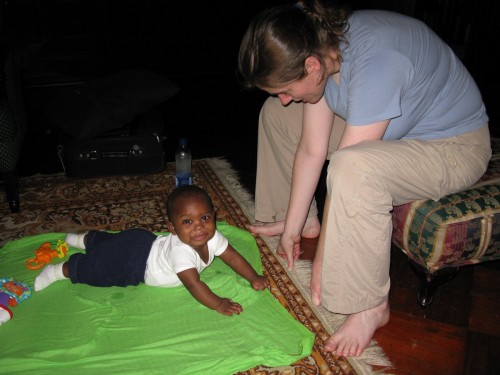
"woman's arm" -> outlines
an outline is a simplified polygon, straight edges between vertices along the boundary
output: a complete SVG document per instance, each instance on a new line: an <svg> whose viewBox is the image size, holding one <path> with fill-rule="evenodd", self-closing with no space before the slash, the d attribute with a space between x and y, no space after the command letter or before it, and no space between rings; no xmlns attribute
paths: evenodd
<svg viewBox="0 0 500 375"><path fill-rule="evenodd" d="M339 150L346 147L365 141L376 140L381 140L389 124L390 120L384 120L379 122L371 124L360 126L354 126L347 124L339 145L338 148Z"/></svg>
<svg viewBox="0 0 500 375"><path fill-rule="evenodd" d="M308 211L316 189L323 166L327 156L329 140L333 124L334 114L327 104L323 97L317 104L305 103L304 107L302 133L295 157L293 168L290 198L285 223L285 228L279 246L280 250L285 252L289 269L293 268L294 262L299 256L301 233L306 220Z"/></svg>
<svg viewBox="0 0 500 375"><path fill-rule="evenodd" d="M277 251L285 251L289 268L293 268L294 261L298 259L300 251L300 244L302 229L306 220L308 211L315 192L322 168L326 159L334 116L333 112L329 107L323 97L317 104L304 103L303 125L302 134L295 157L292 176L292 184L284 231ZM379 122L362 126L346 126L338 148L341 149L365 141L382 139L390 120L384 120Z"/></svg>

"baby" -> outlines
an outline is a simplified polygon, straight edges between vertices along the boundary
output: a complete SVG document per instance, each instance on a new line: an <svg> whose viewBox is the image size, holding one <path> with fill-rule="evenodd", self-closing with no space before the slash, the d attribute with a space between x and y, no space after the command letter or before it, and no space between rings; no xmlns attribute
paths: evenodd
<svg viewBox="0 0 500 375"><path fill-rule="evenodd" d="M200 278L200 273L212 263L216 255L236 272L250 282L251 286L256 290L266 289L269 285L268 279L257 274L248 262L231 246L226 238L216 229L215 214L213 204L207 192L202 188L192 185L178 187L169 197L167 201L168 228L171 234L158 236L151 232L143 229L131 229L116 233L111 233L93 230L83 234L68 234L65 241L72 247L86 250L86 252L72 254L67 262L53 265L47 265L35 279L34 291L40 291L56 281L70 278L73 283L81 283L99 287L138 285L143 282L147 285L162 287L173 287L183 284L196 300L207 307L225 315L241 314L243 307L230 299L217 296Z"/></svg>

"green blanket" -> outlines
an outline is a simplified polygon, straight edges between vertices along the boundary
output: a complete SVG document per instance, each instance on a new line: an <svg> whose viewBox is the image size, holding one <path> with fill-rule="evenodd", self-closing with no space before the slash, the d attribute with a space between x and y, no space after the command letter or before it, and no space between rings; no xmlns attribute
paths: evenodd
<svg viewBox="0 0 500 375"><path fill-rule="evenodd" d="M220 296L231 298L244 307L242 315L229 317L208 309L196 301L183 286L167 289L147 286L99 288L63 281L57 282L27 299L11 309L14 315L12 320L0 326L0 373L67 374L230 374L262 365L274 367L288 365L310 354L315 336L298 322L282 307L269 290L256 291L218 258L200 276ZM0 277L12 277L31 286L38 271L29 270L25 265L26 260L34 256L34 250L44 242L65 239L62 232L28 237L8 243L0 251ZM262 273L262 266L256 242L249 233L224 223L218 223L218 229L227 236L233 246L251 263L258 273ZM70 249L69 254L80 250ZM57 258L52 263L63 261Z"/></svg>

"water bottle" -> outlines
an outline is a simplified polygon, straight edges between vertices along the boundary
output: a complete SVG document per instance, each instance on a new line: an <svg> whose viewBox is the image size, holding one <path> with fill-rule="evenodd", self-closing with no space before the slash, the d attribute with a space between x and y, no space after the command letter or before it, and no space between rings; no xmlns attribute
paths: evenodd
<svg viewBox="0 0 500 375"><path fill-rule="evenodd" d="M176 188L185 185L192 185L192 173L191 169L192 157L191 152L187 144L187 138L180 138L178 147L175 153L176 169Z"/></svg>

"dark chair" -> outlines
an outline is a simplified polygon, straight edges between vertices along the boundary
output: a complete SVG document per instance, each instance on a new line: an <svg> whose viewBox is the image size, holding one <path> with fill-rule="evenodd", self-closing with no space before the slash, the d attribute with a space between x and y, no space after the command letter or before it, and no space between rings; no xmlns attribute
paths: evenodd
<svg viewBox="0 0 500 375"><path fill-rule="evenodd" d="M14 55L4 50L1 51L0 72L0 174L4 182L6 195L11 211L16 212L20 211L19 192L19 177L17 166L22 144L26 133L27 124L22 92L22 86L19 66L15 60Z"/></svg>

